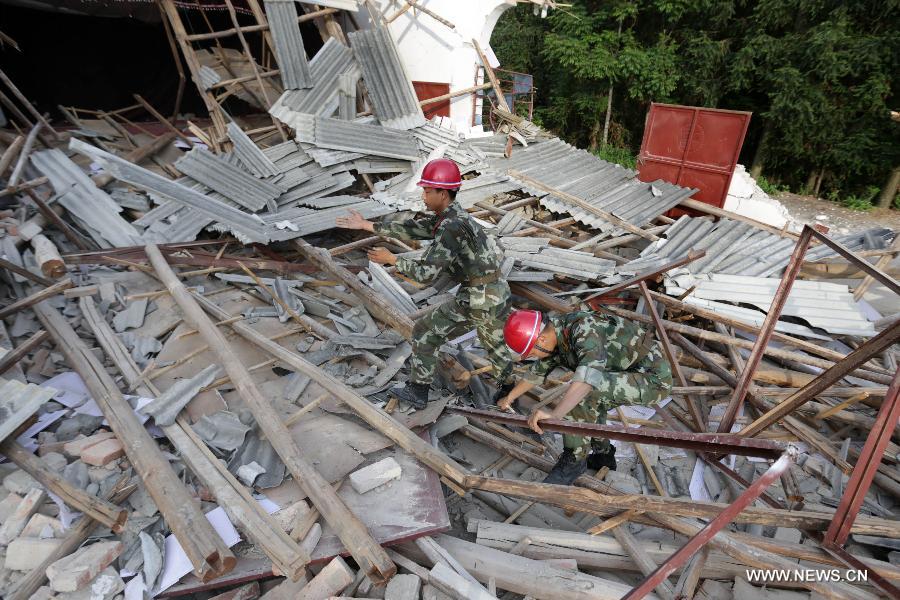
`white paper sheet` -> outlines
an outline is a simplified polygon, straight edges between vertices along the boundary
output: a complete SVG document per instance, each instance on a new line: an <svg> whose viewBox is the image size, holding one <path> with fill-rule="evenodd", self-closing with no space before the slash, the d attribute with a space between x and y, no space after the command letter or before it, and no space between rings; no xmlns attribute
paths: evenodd
<svg viewBox="0 0 900 600"><path fill-rule="evenodd" d="M173 533L165 538L165 555L163 568L157 589L153 591L153 596L164 591L176 583L184 576L192 571L193 566ZM238 543L241 539L237 531L228 518L223 508L219 507L209 512L205 516L227 547L231 547Z"/></svg>

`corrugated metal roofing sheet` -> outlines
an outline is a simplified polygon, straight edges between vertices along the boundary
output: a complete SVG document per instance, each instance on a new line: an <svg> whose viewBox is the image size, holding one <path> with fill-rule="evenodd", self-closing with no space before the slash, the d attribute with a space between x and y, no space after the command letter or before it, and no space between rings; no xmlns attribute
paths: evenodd
<svg viewBox="0 0 900 600"><path fill-rule="evenodd" d="M216 221L223 224L239 238L261 243L268 243L268 238L264 223L258 216L246 213L226 203L200 193L186 186L165 178L116 156L73 138L70 142L71 149L92 158L103 165L110 174L119 179L167 200L188 206Z"/></svg>
<svg viewBox="0 0 900 600"><path fill-rule="evenodd" d="M96 186L86 173L59 149L52 149L32 153L31 159L37 169L47 176L58 195L56 201L85 225L92 238L103 248L137 245L141 244L141 234L118 214L124 209L105 192Z"/></svg>
<svg viewBox="0 0 900 600"><path fill-rule="evenodd" d="M396 129L409 129L422 125L426 122L410 79L405 72L395 44L388 29L384 27L375 27L368 30L363 30L349 33L348 37L353 51L362 70L362 75L373 104L374 113L382 125Z"/></svg>
<svg viewBox="0 0 900 600"><path fill-rule="evenodd" d="M830 333L860 336L871 336L875 334L874 325L868 321L858 307L846 285L820 281L795 280L781 315L801 318L813 326L822 328ZM690 297L702 299L754 305L768 312L780 282L779 278L755 277L712 273L696 275L687 274L670 276L666 281L666 293L675 296L683 295L693 286Z"/></svg>
<svg viewBox="0 0 900 600"><path fill-rule="evenodd" d="M264 5L284 88L292 90L312 87L313 81L297 19L298 15L295 3L291 1L275 0L265 0Z"/></svg>
<svg viewBox="0 0 900 600"><path fill-rule="evenodd" d="M338 107L339 76L344 73L360 71L352 51L334 38L330 38L309 62L313 88L285 91L269 110L271 114L293 128L293 115L297 113L330 116L334 114Z"/></svg>
<svg viewBox="0 0 900 600"><path fill-rule="evenodd" d="M777 277L782 273L788 262L796 241L789 237L785 238L753 227L745 223L722 218L715 222L708 218L697 218L683 216L665 232L665 240L651 244L641 254L641 261L662 258L671 259L685 255L691 250L706 250L706 256L685 266L691 273L721 273L750 276ZM879 228L834 238L853 251L885 248L893 236L892 230ZM831 249L824 245L810 248L804 260L813 261L836 255Z"/></svg>
<svg viewBox="0 0 900 600"><path fill-rule="evenodd" d="M360 212L366 218L373 218L394 212L392 209L374 201L357 198L357 203L319 210L302 207L292 208L274 213L262 215L270 232L270 236L273 241L287 240L334 228L336 219L341 216L345 216L350 209Z"/></svg>
<svg viewBox="0 0 900 600"><path fill-rule="evenodd" d="M488 156L486 172L503 175L515 170L548 186L578 197L596 207L638 226L643 226L697 191L660 181L646 183L637 180L633 171L602 160L587 152L576 148L557 138L531 143L525 147L515 145L511 157L504 158L498 142L506 136L472 140L470 146L485 152ZM569 214L581 223L602 231L616 231L615 226L601 218L560 198L545 193L520 182L520 187L540 198L541 204L553 212ZM495 156L498 150L502 156Z"/></svg>
<svg viewBox="0 0 900 600"><path fill-rule="evenodd" d="M418 148L412 135L408 132L379 126L328 118L316 117L314 123L314 130L311 142L320 147L359 153L414 161L419 158Z"/></svg>
<svg viewBox="0 0 900 600"><path fill-rule="evenodd" d="M197 146L174 163L178 170L221 194L240 205L256 212L267 206L275 208L274 202L285 190L279 186L256 178L241 169L234 167L224 158Z"/></svg>
<svg viewBox="0 0 900 600"><path fill-rule="evenodd" d="M282 171L274 163L250 138L240 127L233 122L227 124L228 135L234 145L234 153L244 167L258 177L262 178L279 175Z"/></svg>

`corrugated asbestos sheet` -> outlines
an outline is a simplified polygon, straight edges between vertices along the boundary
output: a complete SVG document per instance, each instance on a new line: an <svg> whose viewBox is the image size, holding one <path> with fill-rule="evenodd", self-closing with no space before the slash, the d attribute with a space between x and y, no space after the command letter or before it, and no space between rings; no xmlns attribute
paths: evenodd
<svg viewBox="0 0 900 600"><path fill-rule="evenodd" d="M285 91L269 110L270 114L294 129L294 114L314 114L324 116L332 116L338 108L339 78L344 73L359 73L359 68L350 49L334 38L330 38L309 63L313 85L311 89L291 90Z"/></svg>
<svg viewBox="0 0 900 600"><path fill-rule="evenodd" d="M641 254L641 258L628 264L629 268L645 270L650 266L663 263L685 255L691 250L706 250L706 256L684 267L692 273L719 273L765 277L780 277L789 260L796 243L794 238L779 236L738 221L723 219L716 221L706 218L695 218L683 216L665 232L665 239L650 245ZM873 229L863 232L833 238L853 251L885 248L894 236L890 229ZM807 251L805 260L814 261L836 255L826 246L816 246Z"/></svg>
<svg viewBox="0 0 900 600"><path fill-rule="evenodd" d="M7 380L0 377L0 440L6 439L22 425L37 411L39 407L57 394L58 390L47 387L42 387L32 384L27 384L14 380Z"/></svg>
<svg viewBox="0 0 900 600"><path fill-rule="evenodd" d="M244 167L257 177L261 178L279 175L281 171L272 161L250 138L236 123L230 122L227 126L228 135L234 145L234 153Z"/></svg>
<svg viewBox="0 0 900 600"><path fill-rule="evenodd" d="M138 245L142 244L140 233L119 215L124 209L105 192L94 184L84 171L70 159L59 148L32 153L31 159L37 169L47 176L58 195L55 200L83 224L94 240L103 248Z"/></svg>
<svg viewBox="0 0 900 600"><path fill-rule="evenodd" d="M307 142L323 148L414 161L419 159L418 148L414 138L409 132L385 128L380 126L320 117L314 117L312 121L307 120L302 128L297 128L297 135Z"/></svg>
<svg viewBox="0 0 900 600"><path fill-rule="evenodd" d="M858 307L846 285L820 281L795 280L781 315L801 318L814 327L819 327L830 333L860 336L871 336L875 334L874 325L868 321ZM756 277L713 273L698 275L685 274L669 277L666 281L666 293L675 296L683 295L693 287L689 297L756 306L762 310L768 311L780 282L779 278Z"/></svg>
<svg viewBox="0 0 900 600"><path fill-rule="evenodd" d="M297 19L298 15L296 6L293 0L265 0L264 5L284 88L294 90L312 87L313 81Z"/></svg>
<svg viewBox="0 0 900 600"><path fill-rule="evenodd" d="M275 208L275 201L285 190L274 184L260 180L240 169L233 168L226 159L198 146L185 154L174 163L178 170L246 208L257 211L267 206Z"/></svg>
<svg viewBox="0 0 900 600"><path fill-rule="evenodd" d="M410 79L405 73L395 44L388 29L384 27L376 27L371 29L348 33L348 37L353 51L362 70L362 75L373 104L374 113L381 124L387 127L406 130L423 125L426 122Z"/></svg>
<svg viewBox="0 0 900 600"><path fill-rule="evenodd" d="M167 179L116 156L73 138L70 142L70 149L90 157L103 165L106 170L116 178L160 197L192 208L219 223L223 224L239 238L253 242L268 243L268 237L264 223L258 216L246 213L234 207L198 192L188 187Z"/></svg>

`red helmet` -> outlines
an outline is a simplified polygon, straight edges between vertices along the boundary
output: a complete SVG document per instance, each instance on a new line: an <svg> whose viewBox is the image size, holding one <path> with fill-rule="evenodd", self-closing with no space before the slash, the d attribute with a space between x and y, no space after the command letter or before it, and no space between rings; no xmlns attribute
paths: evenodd
<svg viewBox="0 0 900 600"><path fill-rule="evenodd" d="M504 327L504 336L507 346L514 352L523 357L527 356L534 346L541 331L542 315L540 311L530 310L515 310L509 316Z"/></svg>
<svg viewBox="0 0 900 600"><path fill-rule="evenodd" d="M461 174L459 168L455 162L451 160L442 158L429 161L424 168L421 178L417 185L423 187L438 188L452 190L458 190L462 185Z"/></svg>

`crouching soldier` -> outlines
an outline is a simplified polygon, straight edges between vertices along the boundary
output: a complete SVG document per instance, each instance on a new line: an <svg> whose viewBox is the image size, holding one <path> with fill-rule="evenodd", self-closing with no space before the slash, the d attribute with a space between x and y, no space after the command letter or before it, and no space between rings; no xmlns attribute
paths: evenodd
<svg viewBox="0 0 900 600"><path fill-rule="evenodd" d="M652 331L646 331L636 323L613 315L590 312L575 312L545 319L540 311L516 310L508 317L504 330L504 337L509 348L523 359L536 359L526 375L506 397L499 400L498 407L506 411L515 400L545 378L555 367L564 367L575 372L565 392L553 411L537 409L530 414L528 424L537 433L543 433L539 422L546 419L566 419L578 422L605 424L608 409L624 405L653 405L669 395L672 385L671 368L662 351L661 344L653 339ZM615 470L615 449L607 439L595 439L568 434L564 438L564 451L544 482L571 485L587 468L589 458L591 468L608 467Z"/></svg>
<svg viewBox="0 0 900 600"><path fill-rule="evenodd" d="M449 159L434 159L426 165L418 185L423 188L423 201L433 216L390 223L372 223L353 210L349 216L336 219L339 227L365 230L399 239L434 240L420 258L398 257L383 247L370 250L368 256L371 261L381 264L395 265L398 272L417 282L429 282L442 272L461 285L453 302L446 303L416 321L413 331L409 381L404 388L393 388L392 394L417 408L425 408L437 364L439 347L446 342L475 329L492 365L493 373L499 387L505 391L511 389L505 383L512 369L512 359L502 336L502 327L508 311L510 289L500 272L502 256L494 241L470 215L454 201L462 182L458 165Z"/></svg>

